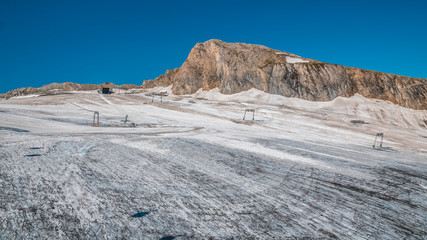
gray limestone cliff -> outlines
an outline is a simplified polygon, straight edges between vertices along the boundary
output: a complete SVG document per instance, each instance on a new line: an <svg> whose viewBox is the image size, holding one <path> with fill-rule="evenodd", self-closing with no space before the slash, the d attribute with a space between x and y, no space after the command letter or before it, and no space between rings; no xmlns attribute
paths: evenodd
<svg viewBox="0 0 427 240"><path fill-rule="evenodd" d="M142 87L147 88L158 86L168 86L172 84L173 94L191 94L200 89L207 90L219 88L221 93L228 94L236 93L254 88L261 90L267 93L282 95L288 97L296 97L314 101L326 101L331 100L339 96L348 97L358 93L368 98L383 99L405 107L427 110L427 79L415 78L367 70L322 62L297 56L293 54L268 48L264 46L240 43L228 43L218 40L210 40L203 43L198 43L191 51L187 59L180 68L170 70L153 80L144 81Z"/></svg>

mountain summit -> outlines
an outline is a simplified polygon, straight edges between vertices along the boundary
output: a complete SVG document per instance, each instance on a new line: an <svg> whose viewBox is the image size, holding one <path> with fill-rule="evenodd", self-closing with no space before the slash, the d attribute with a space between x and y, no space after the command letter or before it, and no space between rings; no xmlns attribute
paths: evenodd
<svg viewBox="0 0 427 240"><path fill-rule="evenodd" d="M153 80L143 81L143 88L173 85L172 89L174 94L191 94L200 89L207 90L219 88L220 92L226 94L236 93L254 88L270 93L316 101L328 101L340 96L349 97L358 93L366 97L387 100L405 107L427 110L427 79L408 77L327 63L305 58L289 53L272 49L259 45L239 43L228 43L214 39L201 43L197 43L181 67L171 70Z"/></svg>

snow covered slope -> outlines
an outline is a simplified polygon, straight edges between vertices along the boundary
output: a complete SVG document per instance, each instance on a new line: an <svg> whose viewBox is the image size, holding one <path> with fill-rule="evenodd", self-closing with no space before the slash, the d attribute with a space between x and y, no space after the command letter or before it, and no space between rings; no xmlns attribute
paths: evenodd
<svg viewBox="0 0 427 240"><path fill-rule="evenodd" d="M0 103L0 239L29 238L96 238L157 239L172 235L178 239L199 238L291 238L420 239L427 235L427 111L418 111L401 107L385 101L366 99L358 95L348 98L338 98L330 102L313 102L268 94L255 90L251 90L232 95L221 95L217 89L206 92L200 91L192 95L174 96L169 88L147 89L137 94L125 95L100 95L93 91L77 92L63 95L15 98ZM380 132L384 133L383 148L372 149L375 135ZM242 120L245 109L255 109L255 120ZM100 127L92 127L93 111L100 112ZM152 98L150 92L169 92L161 104L157 96ZM131 124L122 122L127 114Z"/></svg>

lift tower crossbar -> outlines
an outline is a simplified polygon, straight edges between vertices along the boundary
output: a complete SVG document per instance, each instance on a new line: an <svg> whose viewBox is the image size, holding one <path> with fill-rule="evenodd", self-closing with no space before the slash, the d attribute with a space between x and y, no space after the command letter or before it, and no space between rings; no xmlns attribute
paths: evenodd
<svg viewBox="0 0 427 240"><path fill-rule="evenodd" d="M377 133L375 137L374 144L373 143L373 148L375 148L377 142L377 138L380 137L381 137L380 143L379 146L381 149L383 142L383 138L384 134L382 133Z"/></svg>
<svg viewBox="0 0 427 240"><path fill-rule="evenodd" d="M244 115L243 120L245 120L246 114L248 112L252 112L253 114L252 120L254 120L254 117L255 109L246 109Z"/></svg>
<svg viewBox="0 0 427 240"><path fill-rule="evenodd" d="M93 121L92 126L99 126L99 112L97 111L95 111L93 117Z"/></svg>

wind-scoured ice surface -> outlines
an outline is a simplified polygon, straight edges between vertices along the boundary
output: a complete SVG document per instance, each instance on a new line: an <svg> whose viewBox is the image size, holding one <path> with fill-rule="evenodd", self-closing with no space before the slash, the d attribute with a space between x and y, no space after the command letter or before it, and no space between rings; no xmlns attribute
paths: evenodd
<svg viewBox="0 0 427 240"><path fill-rule="evenodd" d="M64 95L15 98L0 102L0 239L159 239L165 237L180 239L233 239L427 239L427 112L403 108L384 101L366 99L358 95L351 98L338 98L331 102L312 102L267 94L254 90L232 95L223 95L214 90L187 96L166 96L161 104L158 99L147 95L151 90L137 94L125 95L114 94L101 96L95 92L73 92ZM373 148L375 133L384 132L383 148ZM242 120L245 109L255 109L255 121ZM92 127L93 111L100 111L100 127ZM127 114L131 124L122 122ZM251 113L247 113L247 119L252 119Z"/></svg>

